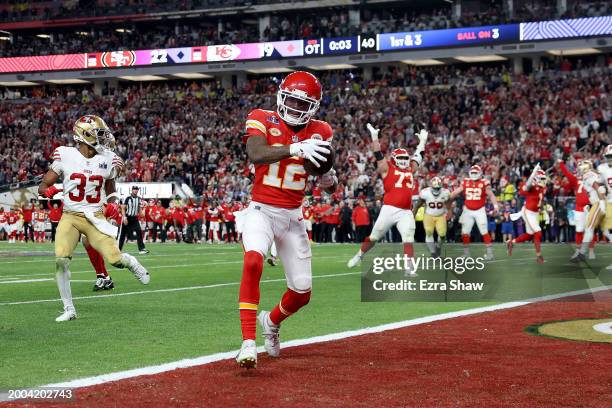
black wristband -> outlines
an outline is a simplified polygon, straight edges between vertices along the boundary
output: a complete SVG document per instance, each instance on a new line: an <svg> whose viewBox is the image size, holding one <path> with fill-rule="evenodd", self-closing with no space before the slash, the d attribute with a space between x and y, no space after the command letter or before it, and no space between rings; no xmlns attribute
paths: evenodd
<svg viewBox="0 0 612 408"><path fill-rule="evenodd" d="M373 153L375 154L374 155L377 161L380 161L384 159L384 156L382 152L381 151L377 151Z"/></svg>

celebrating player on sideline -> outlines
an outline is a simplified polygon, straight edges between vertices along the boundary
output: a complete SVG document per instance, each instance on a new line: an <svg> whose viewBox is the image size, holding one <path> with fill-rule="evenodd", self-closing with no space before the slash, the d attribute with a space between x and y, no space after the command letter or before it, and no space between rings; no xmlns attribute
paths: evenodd
<svg viewBox="0 0 612 408"><path fill-rule="evenodd" d="M290 74L282 81L277 94L277 112L257 109L250 112L246 121L246 148L249 159L255 164L255 179L252 194L252 201L242 217L244 256L244 264L239 296L239 307L243 342L236 360L241 367L254 368L257 362L256 335L256 319L261 324L266 350L270 356L280 356L279 328L282 321L308 303L311 295L311 251L301 209L307 176L304 166L305 158L318 167L327 159L321 154L329 154L331 150L332 129L328 123L312 119L319 107L322 92L320 84L316 77L306 72L298 71ZM256 317L260 298L259 285L262 273L264 258L274 241L285 270L287 289L280 302L271 312L263 311ZM319 186L331 192L337 183L333 169L319 178Z"/></svg>
<svg viewBox="0 0 612 408"><path fill-rule="evenodd" d="M462 239L464 246L464 256L469 258L470 254L469 247L472 228L476 224L486 246L485 260L494 260L491 237L488 232L487 223L487 217L485 209L486 199L488 195L496 213L499 209L496 198L492 191L488 180L482 178L483 174L481 167L478 165L473 165L469 171L469 178L465 178L460 186L451 193L451 201L463 193L465 199L463 210L460 218Z"/></svg>
<svg viewBox="0 0 612 408"><path fill-rule="evenodd" d="M604 162L598 166L597 170L600 175L600 182L607 190L607 200L605 217L602 225L602 229L608 240L612 242L612 143L604 149L604 156L605 162Z"/></svg>
<svg viewBox="0 0 612 408"><path fill-rule="evenodd" d="M450 191L443 187L442 180L438 176L431 178L430 186L422 190L419 195L419 200L415 206L414 213L416 214L421 206L425 205L423 221L426 236L425 238L426 244L432 256L439 257L441 254L442 245L446 238L447 228L447 216L449 213L451 203L450 198ZM434 243L434 230L438 235L438 242Z"/></svg>
<svg viewBox="0 0 612 408"><path fill-rule="evenodd" d="M376 242L380 240L392 226L396 226L401 236L404 247L404 253L409 259L406 272L407 276L414 272L413 264L414 250L413 246L415 229L415 222L412 207L412 197L414 185L414 173L422 162L421 153L424 149L428 134L424 128L418 134L419 144L411 157L406 149L400 148L393 150L390 162L386 159L381 151L378 135L379 131L368 123L367 127L372 138L372 150L377 161L377 170L383 179L384 187L383 205L369 237L366 237L360 249L354 257L349 260L347 266L351 268L356 266L361 260L363 255L374 246Z"/></svg>
<svg viewBox="0 0 612 408"><path fill-rule="evenodd" d="M526 228L526 232L514 239L507 241L507 252L511 257L514 244L533 239L536 253L536 262L540 264L545 263L541 251L541 238L542 234L539 222L539 214L543 201L544 194L546 190L547 178L545 171L543 171L538 163L534 168L530 176L525 184L518 193L526 198L525 203L520 213L525 223Z"/></svg>
<svg viewBox="0 0 612 408"><path fill-rule="evenodd" d="M39 194L51 199L59 190L53 185L63 176L63 190L64 212L57 228L55 247L57 283L64 306L64 312L55 320L59 322L77 318L71 295L69 265L75 248L79 241L81 234L85 235L93 248L104 256L107 261L117 268L128 268L141 283L148 284L150 279L147 271L133 256L120 252L115 239L117 231L103 216L103 204L107 199L110 207L115 207L115 178L120 172L124 162L114 154L110 155L104 154L107 141L111 134L109 128L101 118L93 115L87 115L78 119L73 127L74 139L77 143L77 147L58 147L53 154L53 160L38 189Z"/></svg>

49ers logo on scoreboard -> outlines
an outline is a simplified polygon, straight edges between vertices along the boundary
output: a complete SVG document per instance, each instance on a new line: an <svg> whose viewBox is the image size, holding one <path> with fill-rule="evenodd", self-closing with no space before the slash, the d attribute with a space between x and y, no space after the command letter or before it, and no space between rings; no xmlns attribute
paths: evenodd
<svg viewBox="0 0 612 408"><path fill-rule="evenodd" d="M136 57L134 51L121 51L103 52L101 59L102 65L106 67L113 67L111 68L130 66L134 65L136 61Z"/></svg>

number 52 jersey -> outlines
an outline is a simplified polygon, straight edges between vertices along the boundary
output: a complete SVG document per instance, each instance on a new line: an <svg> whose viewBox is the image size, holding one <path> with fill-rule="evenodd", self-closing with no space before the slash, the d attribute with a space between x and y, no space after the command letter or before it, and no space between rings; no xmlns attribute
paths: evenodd
<svg viewBox="0 0 612 408"><path fill-rule="evenodd" d="M109 152L102 154L97 154L91 158L84 157L76 147L61 146L55 150L52 157L53 161L50 167L53 171L63 178L63 194L64 210L81 213L100 211L106 200L104 185L106 180L113 179L118 175L124 163L115 153Z"/></svg>
<svg viewBox="0 0 612 408"><path fill-rule="evenodd" d="M255 165L255 180L252 195L253 201L283 208L296 208L301 206L308 176L304 170L304 158L290 157L275 163ZM285 124L275 111L256 109L249 113L246 122L246 134L244 142L251 136L262 136L267 139L267 144L273 146L280 146L287 145L312 138L331 142L332 134L331 126L327 122L316 120L312 120L297 132Z"/></svg>

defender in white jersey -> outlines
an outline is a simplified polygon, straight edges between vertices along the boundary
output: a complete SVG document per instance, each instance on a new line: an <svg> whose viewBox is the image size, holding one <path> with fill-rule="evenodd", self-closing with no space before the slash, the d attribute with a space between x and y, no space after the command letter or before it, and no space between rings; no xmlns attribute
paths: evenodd
<svg viewBox="0 0 612 408"><path fill-rule="evenodd" d="M102 255L109 263L118 268L128 268L141 283L148 284L150 279L147 271L133 256L121 253L115 239L117 229L105 220L103 213L103 203L107 201L111 205L116 205L115 178L121 171L123 164L122 160L114 154L105 153L108 141L113 137L106 123L99 116L87 115L78 119L73 127L74 139L77 143L77 147L58 147L53 154L53 160L38 189L40 194L50 199L61 190L53 186L59 179L63 179L63 193L64 210L56 231L55 251L56 261L56 276L59 290L64 306L64 312L55 321L74 320L77 316L71 296L69 263L82 234L86 237L92 247Z"/></svg>
<svg viewBox="0 0 612 408"><path fill-rule="evenodd" d="M440 257L442 245L446 238L447 230L447 215L449 212L451 202L450 199L451 192L443 186L442 180L438 176L431 178L430 186L422 190L419 195L419 199L415 207L415 214L421 206L425 204L425 211L423 221L426 237L426 244L432 256ZM434 244L434 230L438 235L438 242Z"/></svg>
<svg viewBox="0 0 612 408"><path fill-rule="evenodd" d="M604 162L598 166L597 170L600 175L600 184L604 186L607 190L607 195L606 214L603 222L602 229L610 241L612 241L612 143L604 149Z"/></svg>
<svg viewBox="0 0 612 408"><path fill-rule="evenodd" d="M582 177L582 184L589 197L591 207L587 216L584 236L579 253L575 254L569 261L574 262L585 261L588 247L594 236L594 232L600 225L606 214L607 207L605 198L606 196L606 189L601 180L601 175L594 170L591 160L583 160L578 165L578 170Z"/></svg>

